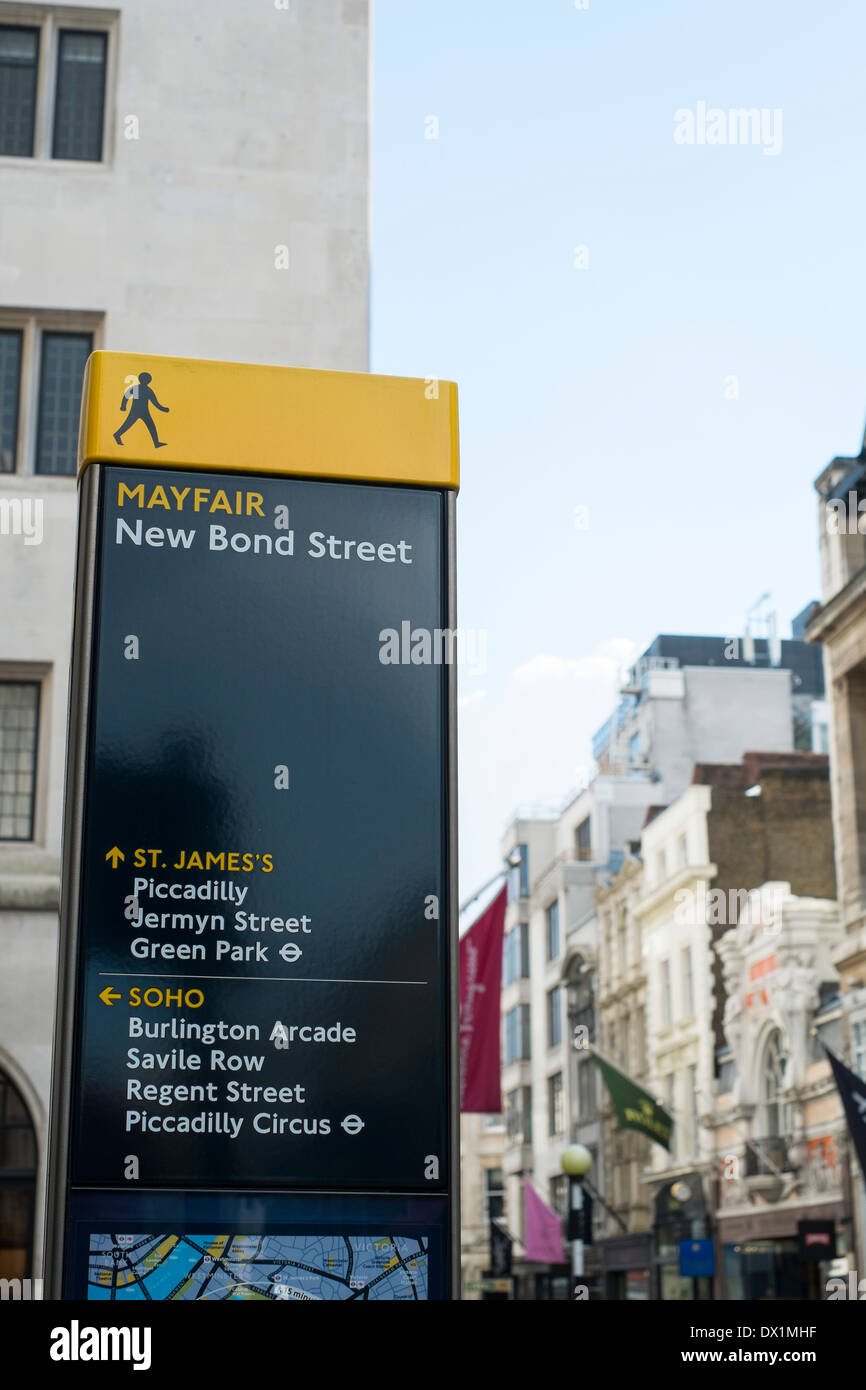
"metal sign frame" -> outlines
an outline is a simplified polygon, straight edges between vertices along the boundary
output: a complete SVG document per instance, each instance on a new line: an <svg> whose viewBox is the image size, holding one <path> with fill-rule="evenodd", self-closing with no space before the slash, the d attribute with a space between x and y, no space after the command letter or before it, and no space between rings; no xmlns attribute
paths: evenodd
<svg viewBox="0 0 866 1390"><path fill-rule="evenodd" d="M96 653L94 622L97 607L96 579L106 465L124 464L170 471L231 470L247 477L318 478L338 481L402 483L435 489L444 495L446 621L449 629L456 629L456 567L455 502L458 483L456 389L451 383L417 381L99 352L90 358L84 386L79 450L80 500L66 779L58 976L48 1157L48 1187L45 1238L46 1298L64 1297L71 1153L71 1117L77 1044L76 1029L82 998L82 902L87 758L92 719L91 689ZM447 1267L443 1274L447 1299L460 1297L459 1152L459 1012L457 855L457 673L452 661L446 671L443 809L446 825L447 932L444 939L448 967L446 1007L447 1129L447 1176L443 1193L449 1204ZM200 401L230 390L241 378L248 410L256 410L253 438L226 437L226 419L197 420L198 439L194 450L183 437L179 446L156 457L138 429L136 447L127 449L111 432L110 403L118 381L133 382L151 366L161 381L174 380L174 402L183 391L189 417ZM364 419L351 465L339 465L352 426L352 406ZM270 438L291 441L277 461L271 448L267 469L259 462ZM298 433L317 442L313 451L285 458ZM313 423L296 427L307 394L314 398Z"/></svg>

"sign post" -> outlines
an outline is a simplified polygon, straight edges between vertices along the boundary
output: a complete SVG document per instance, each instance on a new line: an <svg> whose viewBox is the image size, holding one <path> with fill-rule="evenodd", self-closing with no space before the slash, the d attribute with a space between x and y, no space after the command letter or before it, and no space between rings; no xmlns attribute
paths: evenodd
<svg viewBox="0 0 866 1390"><path fill-rule="evenodd" d="M85 377L80 448L81 499L49 1182L48 1297L101 1299L438 1299L458 1297L456 967L454 502L457 485L456 387L444 383L97 352Z"/></svg>

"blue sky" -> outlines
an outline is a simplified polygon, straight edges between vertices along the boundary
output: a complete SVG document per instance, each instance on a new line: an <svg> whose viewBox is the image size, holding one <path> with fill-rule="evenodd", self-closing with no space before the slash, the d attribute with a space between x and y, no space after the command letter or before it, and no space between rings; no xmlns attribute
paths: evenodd
<svg viewBox="0 0 866 1390"><path fill-rule="evenodd" d="M783 627L819 590L814 478L832 455L858 452L866 414L866 292L863 245L866 7L858 3L636 3L494 0L375 0L373 57L372 371L454 379L460 386L462 479L459 507L459 625L487 631L487 671L461 673L461 896L498 868L498 841L514 804L559 801L590 764L589 736L610 710L620 663L660 631L735 634L754 599L769 589ZM760 145L678 145L674 112L699 104L781 110L781 152L767 155ZM589 507L588 530L575 529L575 506ZM574 268L576 246L587 247L588 269ZM430 115L438 118L438 140L424 138Z"/></svg>

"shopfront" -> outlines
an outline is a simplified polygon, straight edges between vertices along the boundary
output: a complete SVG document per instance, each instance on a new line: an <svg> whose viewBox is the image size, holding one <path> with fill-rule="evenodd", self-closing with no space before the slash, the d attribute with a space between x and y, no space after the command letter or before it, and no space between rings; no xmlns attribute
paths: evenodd
<svg viewBox="0 0 866 1390"><path fill-rule="evenodd" d="M602 1264L603 1296L606 1301L648 1301L651 1297L652 1244L650 1233L609 1238L599 1244Z"/></svg>
<svg viewBox="0 0 866 1390"><path fill-rule="evenodd" d="M654 1222L652 1235L655 1272L655 1297L663 1301L702 1301L712 1299L712 1279L704 1275L697 1277L681 1271L681 1243L705 1240L708 1235L708 1216L702 1178L699 1173L689 1173L662 1186L656 1193L653 1206Z"/></svg>
<svg viewBox="0 0 866 1390"><path fill-rule="evenodd" d="M830 1263L846 1253L847 1245L841 1222L844 1218L844 1207L834 1203L780 1212L756 1213L747 1217L720 1218L718 1230L718 1265L721 1277L721 1296L727 1300L762 1301L819 1301L825 1298Z"/></svg>

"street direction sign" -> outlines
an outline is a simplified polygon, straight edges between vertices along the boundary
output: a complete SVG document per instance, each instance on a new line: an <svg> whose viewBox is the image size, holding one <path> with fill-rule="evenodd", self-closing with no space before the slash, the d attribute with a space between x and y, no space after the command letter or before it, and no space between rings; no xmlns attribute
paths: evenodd
<svg viewBox="0 0 866 1390"><path fill-rule="evenodd" d="M319 1229L364 1231L363 1193L393 1194L395 1221L414 1258L397 1259L393 1298L455 1288L456 1154L454 743L453 505L456 482L456 400L449 384L98 353L91 360L82 410L82 484L50 1184L49 1273L57 1297L81 1287L82 1271L69 1265L76 1210L86 1211L90 1229L88 1297L140 1289L154 1261L132 1278L101 1255L123 1247L105 1236L97 1213L125 1202L135 1230L137 1193L148 1192L148 1219L160 1219L153 1192L286 1193L310 1192ZM370 1250L393 1262L383 1224L381 1203ZM175 1232L158 1247L178 1259L185 1237ZM443 1268L418 1274L434 1248Z"/></svg>

